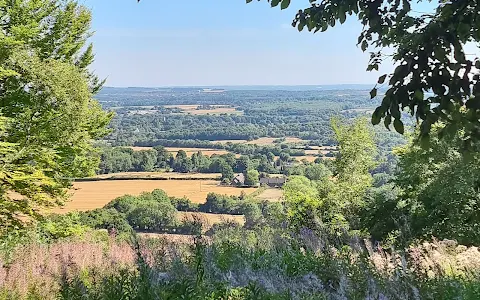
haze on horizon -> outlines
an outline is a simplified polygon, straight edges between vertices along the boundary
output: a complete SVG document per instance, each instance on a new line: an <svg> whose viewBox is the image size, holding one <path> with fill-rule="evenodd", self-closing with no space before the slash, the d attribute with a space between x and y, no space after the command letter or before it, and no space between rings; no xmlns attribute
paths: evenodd
<svg viewBox="0 0 480 300"><path fill-rule="evenodd" d="M163 1L143 0L139 3L133 0L83 0L82 3L92 10L94 35L91 40L94 44L96 59L92 69L102 78L107 78L106 85L114 87L134 87L203 86L288 85L374 84L379 76L392 67L386 66L378 72L366 72L369 53L363 53L355 44L362 26L353 18L344 24L324 33L299 32L290 25L297 10L308 6L308 0L294 1L289 9L282 11L278 8L270 8L266 1L255 1L247 5L244 0L224 1L219 0L185 1Z"/></svg>

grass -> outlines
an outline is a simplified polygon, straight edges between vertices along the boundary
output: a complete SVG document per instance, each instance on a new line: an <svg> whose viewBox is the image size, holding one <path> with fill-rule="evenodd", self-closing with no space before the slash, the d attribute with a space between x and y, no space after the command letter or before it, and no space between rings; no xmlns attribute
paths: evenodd
<svg viewBox="0 0 480 300"><path fill-rule="evenodd" d="M51 210L52 212L61 213L65 213L76 210L85 211L103 207L106 204L117 197L127 194L134 195L138 195L144 192L150 192L155 189L161 189L168 193L168 195L178 197L188 197L192 202L201 203L205 202L207 194L211 192L239 196L243 190L248 194L254 192L255 188L241 188L225 186L220 186L218 181L212 180L117 180L102 180L104 181L80 182L75 182L73 186L71 199L64 207Z"/></svg>
<svg viewBox="0 0 480 300"><path fill-rule="evenodd" d="M165 172L122 172L120 173L111 173L107 174L97 175L93 178L102 179L139 179L150 178L154 179L156 178L185 180L186 179L203 179L201 180L210 179L221 179L221 173L187 173Z"/></svg>
<svg viewBox="0 0 480 300"><path fill-rule="evenodd" d="M243 111L236 110L234 107L230 107L218 106L214 109L196 109L200 106L198 105L165 105L166 108L177 108L181 109L183 113L187 114L198 115L205 115L209 114L213 115L218 114L233 114L242 115Z"/></svg>
<svg viewBox="0 0 480 300"><path fill-rule="evenodd" d="M258 195L255 197L261 200L271 201L274 202L279 201L282 199L283 195L283 190L278 188L267 188L264 190Z"/></svg>
<svg viewBox="0 0 480 300"><path fill-rule="evenodd" d="M333 244L326 239L324 234L305 230L296 233L269 228L250 230L234 227L225 227L209 237L168 236L141 234L130 245L107 237L101 241L89 240L79 241L69 240L47 245L38 244L22 245L15 249L16 255L7 267L3 267L0 258L0 299L108 299L143 300L164 299L225 299L238 300L249 299L266 300L281 299L416 299L443 300L456 299L475 300L480 299L479 252L475 247L468 248L441 242L428 243L410 248L403 252L384 252L373 249L368 241L364 243L353 240L345 244ZM456 265L452 272L445 262Z"/></svg>

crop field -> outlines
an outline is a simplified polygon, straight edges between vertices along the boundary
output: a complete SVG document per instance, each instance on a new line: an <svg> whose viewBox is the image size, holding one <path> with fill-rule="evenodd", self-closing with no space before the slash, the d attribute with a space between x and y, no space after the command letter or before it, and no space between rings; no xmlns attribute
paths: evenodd
<svg viewBox="0 0 480 300"><path fill-rule="evenodd" d="M232 221L238 223L242 225L245 223L244 216L242 215L217 214L210 213L189 212L178 212L177 218L180 220L186 219L191 220L195 217L201 220L205 228L209 228L215 224L222 223L225 221Z"/></svg>
<svg viewBox="0 0 480 300"><path fill-rule="evenodd" d="M225 150L219 149L196 148L188 148L166 147L165 149L171 153L172 153L175 157L178 152L178 151L183 150L186 152L188 157L190 157L195 153L199 151L201 151L203 155L211 156L215 154L220 155L231 153Z"/></svg>
<svg viewBox="0 0 480 300"><path fill-rule="evenodd" d="M106 179L122 179L149 178L156 179L154 178L175 179L183 180L204 179L221 179L221 173L188 173L166 172L122 172L120 173L111 173L107 174L97 175L93 178Z"/></svg>
<svg viewBox="0 0 480 300"><path fill-rule="evenodd" d="M203 155L210 156L215 155L213 154L221 155L229 153L228 151L220 149L197 148L192 148L172 147L165 147L166 150L171 153L175 156L179 150L184 150L187 154L188 157L190 157L195 153L199 151L201 151ZM140 147L134 146L129 148L133 149L132 150L136 151L149 150L153 148L154 147Z"/></svg>
<svg viewBox="0 0 480 300"><path fill-rule="evenodd" d="M102 181L82 182L75 182L71 191L72 195L71 200L63 207L52 210L52 212L60 213L64 213L77 210L84 211L100 208L115 198L127 194L138 195L144 192L150 192L155 189L162 189L170 196L189 198L192 202L201 203L205 202L207 194L211 192L230 195L239 195L243 191L249 194L255 191L255 188L243 188L220 186L218 181L212 180L109 180Z"/></svg>
<svg viewBox="0 0 480 300"><path fill-rule="evenodd" d="M245 140L221 140L213 141L213 143L225 144L229 142L230 142L234 144L238 144L242 143L249 144L263 145L263 146L267 145L271 145L275 144L274 141L279 139L281 138L263 137L261 138L249 141ZM284 142L281 143L304 143L308 141L304 140L303 140L299 138L293 137L286 137Z"/></svg>
<svg viewBox="0 0 480 300"><path fill-rule="evenodd" d="M279 188L267 188L256 197L257 198L261 200L271 201L274 202L279 201L282 199L283 195L283 190Z"/></svg>
<svg viewBox="0 0 480 300"><path fill-rule="evenodd" d="M236 114L240 115L243 114L243 111L236 110L234 107L227 107L220 105L210 105L216 108L212 109L196 109L200 106L198 105L166 105L163 107L170 108L177 108L181 109L183 113L188 114L196 115L200 115L213 114L211 115L220 114Z"/></svg>
<svg viewBox="0 0 480 300"><path fill-rule="evenodd" d="M320 153L324 154L324 155L330 152L330 151L335 152L337 151L335 150L305 150L305 154L308 155L318 155Z"/></svg>

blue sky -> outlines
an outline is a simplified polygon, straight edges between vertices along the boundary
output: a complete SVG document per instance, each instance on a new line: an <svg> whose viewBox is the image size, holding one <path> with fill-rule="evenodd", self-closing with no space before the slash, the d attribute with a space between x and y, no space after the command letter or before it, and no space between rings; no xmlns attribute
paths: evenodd
<svg viewBox="0 0 480 300"><path fill-rule="evenodd" d="M97 57L92 69L99 75L107 80L107 86L146 86L150 87L169 86L246 85L311 85L334 84L373 84L384 71L390 71L391 66L385 66L381 72L365 72L369 53L364 53L355 45L361 28L355 17L325 33L300 33L290 25L297 9L308 7L308 0L295 0L289 9L270 8L266 1L245 4L245 0L195 0L173 1L143 0L139 3L134 0L84 0L80 2L93 10L93 29L96 33L92 39Z"/></svg>

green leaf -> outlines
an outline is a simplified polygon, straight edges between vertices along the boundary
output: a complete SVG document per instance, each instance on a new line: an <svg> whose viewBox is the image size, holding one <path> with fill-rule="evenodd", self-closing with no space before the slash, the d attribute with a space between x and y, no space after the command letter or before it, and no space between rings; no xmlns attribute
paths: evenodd
<svg viewBox="0 0 480 300"><path fill-rule="evenodd" d="M377 89L375 88L373 88L370 92L371 99L375 98L377 95Z"/></svg>
<svg viewBox="0 0 480 300"><path fill-rule="evenodd" d="M366 42L365 39L362 43L361 47L362 51L366 51L366 50L368 46L367 40Z"/></svg>
<svg viewBox="0 0 480 300"><path fill-rule="evenodd" d="M371 120L372 124L375 125L379 124L382 116L382 109L381 107L377 107L372 115L372 119Z"/></svg>
<svg viewBox="0 0 480 300"><path fill-rule="evenodd" d="M252 2L252 0L246 0L246 2L247 4Z"/></svg>
<svg viewBox="0 0 480 300"><path fill-rule="evenodd" d="M384 120L384 124L387 129L390 130L390 127L389 127L391 123L391 115L386 115L388 116L385 116Z"/></svg>
<svg viewBox="0 0 480 300"><path fill-rule="evenodd" d="M288 8L289 4L290 6L290 1L292 0L282 0L281 4L281 8L282 10Z"/></svg>
<svg viewBox="0 0 480 300"><path fill-rule="evenodd" d="M278 4L280 3L280 0L271 0L271 7L275 7L279 5Z"/></svg>
<svg viewBox="0 0 480 300"><path fill-rule="evenodd" d="M404 134L404 126L403 122L399 119L395 119L394 122L394 127L397 132L401 134Z"/></svg>
<svg viewBox="0 0 480 300"><path fill-rule="evenodd" d="M414 94L414 98L418 100L423 100L424 98L424 94L422 90L416 90Z"/></svg>
<svg viewBox="0 0 480 300"><path fill-rule="evenodd" d="M387 76L387 74L382 75L380 78L379 76L378 83L378 84L382 84L384 83Z"/></svg>

